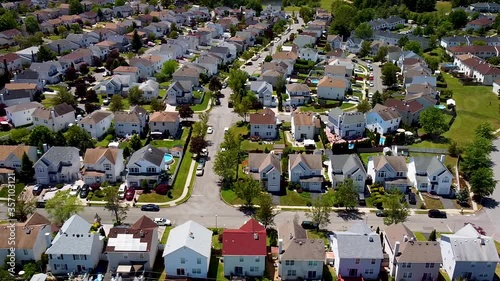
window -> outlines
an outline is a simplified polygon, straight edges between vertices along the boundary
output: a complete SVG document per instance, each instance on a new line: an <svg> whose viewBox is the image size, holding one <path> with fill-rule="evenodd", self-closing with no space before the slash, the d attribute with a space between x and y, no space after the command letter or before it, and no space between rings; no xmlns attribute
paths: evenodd
<svg viewBox="0 0 500 281"><path fill-rule="evenodd" d="M201 269L199 268L193 268L192 271L193 274L201 274Z"/></svg>
<svg viewBox="0 0 500 281"><path fill-rule="evenodd" d="M356 259L355 262L355 264L359 264L360 263L360 259Z"/></svg>
<svg viewBox="0 0 500 281"><path fill-rule="evenodd" d="M384 171L379 171L378 173L378 177L385 178L386 176L386 172Z"/></svg>
<svg viewBox="0 0 500 281"><path fill-rule="evenodd" d="M375 264L375 259L372 259L371 262L371 264Z"/></svg>
<svg viewBox="0 0 500 281"><path fill-rule="evenodd" d="M475 263L471 263L471 267L475 267L476 266Z"/></svg>
<svg viewBox="0 0 500 281"><path fill-rule="evenodd" d="M24 255L28 255L28 250L27 249L23 249L23 253Z"/></svg>
<svg viewBox="0 0 500 281"><path fill-rule="evenodd" d="M317 262L315 261L309 261L308 264L310 266L316 266L317 264Z"/></svg>
<svg viewBox="0 0 500 281"><path fill-rule="evenodd" d="M404 272L403 277L404 278L412 278L412 272Z"/></svg>
<svg viewBox="0 0 500 281"><path fill-rule="evenodd" d="M425 266L425 268L434 268L434 263L426 263Z"/></svg>
<svg viewBox="0 0 500 281"><path fill-rule="evenodd" d="M128 254L123 254L123 258L126 259L128 259Z"/></svg>
<svg viewBox="0 0 500 281"><path fill-rule="evenodd" d="M294 264L294 260L286 260L285 263L285 265L288 265L293 266Z"/></svg>
<svg viewBox="0 0 500 281"><path fill-rule="evenodd" d="M104 164L103 166L105 170L109 171L110 169L111 171L111 164Z"/></svg>
<svg viewBox="0 0 500 281"><path fill-rule="evenodd" d="M89 128L92 129L92 125L89 125Z"/></svg>
<svg viewBox="0 0 500 281"><path fill-rule="evenodd" d="M256 263L260 262L260 258L258 256L255 260L255 262L258 262Z"/></svg>
<svg viewBox="0 0 500 281"><path fill-rule="evenodd" d="M404 176L404 172L397 172L397 177L403 177Z"/></svg>
<svg viewBox="0 0 500 281"><path fill-rule="evenodd" d="M106 178L108 179L112 179L113 175L111 174L106 174Z"/></svg>
<svg viewBox="0 0 500 281"><path fill-rule="evenodd" d="M411 263L402 263L402 267L405 268L411 268Z"/></svg>
<svg viewBox="0 0 500 281"><path fill-rule="evenodd" d="M444 177L442 181L444 183L449 183L449 178L448 177Z"/></svg>
<svg viewBox="0 0 500 281"><path fill-rule="evenodd" d="M185 258L181 258L181 264L185 264Z"/></svg>
<svg viewBox="0 0 500 281"><path fill-rule="evenodd" d="M36 170L36 172L41 173L45 172L44 171L43 167L37 167Z"/></svg>
<svg viewBox="0 0 500 281"><path fill-rule="evenodd" d="M258 272L259 271L259 267L253 266L250 267L250 272Z"/></svg>
<svg viewBox="0 0 500 281"><path fill-rule="evenodd" d="M488 263L487 266L489 268L492 266L491 263Z"/></svg>
<svg viewBox="0 0 500 281"><path fill-rule="evenodd" d="M242 257L240 257L240 262L244 262L244 258Z"/></svg>
<svg viewBox="0 0 500 281"><path fill-rule="evenodd" d="M197 264L201 264L201 258L197 258Z"/></svg>
<svg viewBox="0 0 500 281"><path fill-rule="evenodd" d="M130 168L129 171L130 169L130 173L139 173L139 168Z"/></svg>
<svg viewBox="0 0 500 281"><path fill-rule="evenodd" d="M156 167L147 167L146 171L149 173L156 173Z"/></svg>
<svg viewBox="0 0 500 281"><path fill-rule="evenodd" d="M373 274L374 272L374 270L372 269L365 269L365 274Z"/></svg>
<svg viewBox="0 0 500 281"><path fill-rule="evenodd" d="M141 259L144 258L144 254L142 253L140 253L140 257Z"/></svg>
<svg viewBox="0 0 500 281"><path fill-rule="evenodd" d="M288 276L296 276L296 270L288 270L287 273Z"/></svg>
<svg viewBox="0 0 500 281"><path fill-rule="evenodd" d="M357 177L357 181L359 182L364 180L363 179L362 175L358 175Z"/></svg>

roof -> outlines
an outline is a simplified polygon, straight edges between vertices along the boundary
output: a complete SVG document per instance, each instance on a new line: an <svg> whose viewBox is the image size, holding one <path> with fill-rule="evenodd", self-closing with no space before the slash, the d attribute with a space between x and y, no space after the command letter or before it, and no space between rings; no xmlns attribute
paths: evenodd
<svg viewBox="0 0 500 281"><path fill-rule="evenodd" d="M108 117L113 115L113 113L112 112L99 110L100 111L95 111L93 112L89 115L83 118L79 123L82 124L90 124L94 125L100 122Z"/></svg>
<svg viewBox="0 0 500 281"><path fill-rule="evenodd" d="M156 165L159 166L162 164L164 157L164 151L151 145L147 145L147 146L141 148L133 153L128 163L135 163L144 160Z"/></svg>
<svg viewBox="0 0 500 281"><path fill-rule="evenodd" d="M309 112L294 112L292 116L294 125L297 126L313 126L314 124L315 116L313 113Z"/></svg>
<svg viewBox="0 0 500 281"><path fill-rule="evenodd" d="M332 242L332 248L338 249L339 258L377 259L381 260L383 256L382 248L379 235L371 230L364 222L357 222L346 232L335 232L329 237Z"/></svg>
<svg viewBox="0 0 500 281"><path fill-rule="evenodd" d="M39 107L41 108L36 108L31 117L35 117L46 120L52 119L52 115L51 112L54 112L54 117L56 117L64 115L70 113L74 113L75 111L73 107L72 106L65 103L64 103L57 105L52 108L45 108Z"/></svg>
<svg viewBox="0 0 500 281"><path fill-rule="evenodd" d="M0 145L0 161L4 161L12 154L14 154L17 158L21 160L25 152L28 156L29 154L30 150L35 149L36 151L36 147L31 146L27 146L23 144L19 144L21 145Z"/></svg>
<svg viewBox="0 0 500 281"><path fill-rule="evenodd" d="M385 121L401 118L401 116L398 111L394 108L390 108L386 106L380 104L376 104L375 107L369 112L375 112Z"/></svg>
<svg viewBox="0 0 500 281"><path fill-rule="evenodd" d="M38 79L39 77L39 73L30 69L26 69L21 72L17 74L16 73L15 79L27 79L25 80L32 79Z"/></svg>
<svg viewBox="0 0 500 281"><path fill-rule="evenodd" d="M292 169L301 163L306 165L309 169L314 170L322 169L322 163L323 165L322 156L318 154L290 154L289 157L289 161L291 169Z"/></svg>
<svg viewBox="0 0 500 281"><path fill-rule="evenodd" d="M250 124L255 124L262 125L260 124L275 125L276 123L276 118L275 114L271 109L267 108L260 113L258 113L250 114L249 120Z"/></svg>
<svg viewBox="0 0 500 281"><path fill-rule="evenodd" d="M448 170L444 164L439 161L438 157L413 157L413 160L415 164L415 168L417 172L420 171L425 171L427 172L429 176L434 175L438 173L448 171Z"/></svg>
<svg viewBox="0 0 500 281"><path fill-rule="evenodd" d="M294 239L307 239L307 234L305 229L301 226L297 220L292 220L294 221L288 221L282 224L278 227L278 238L282 240L283 242L283 250L286 250L291 243L292 243Z"/></svg>
<svg viewBox="0 0 500 281"><path fill-rule="evenodd" d="M469 22L468 24L475 25L487 26L492 24L493 22L493 20L489 18L485 17L480 17L482 18L478 18Z"/></svg>
<svg viewBox="0 0 500 281"><path fill-rule="evenodd" d="M191 67L183 66L173 73L173 76L190 77L199 77L199 73L197 69L193 67Z"/></svg>
<svg viewBox="0 0 500 281"><path fill-rule="evenodd" d="M168 112L162 111L160 112L153 112L150 116L149 122L177 122L179 119L179 113L177 112Z"/></svg>
<svg viewBox="0 0 500 281"><path fill-rule="evenodd" d="M340 117L342 117L342 123L345 124L352 124L365 123L365 117L363 113L359 112L346 112L339 107L335 107L329 111L328 116L336 120Z"/></svg>
<svg viewBox="0 0 500 281"><path fill-rule="evenodd" d="M5 84L5 89L10 91L19 90L34 90L37 88L37 84L33 83L7 83L9 84Z"/></svg>
<svg viewBox="0 0 500 281"><path fill-rule="evenodd" d="M78 215L73 215L64 223L59 232L54 239L51 246L47 249L46 254L77 254L90 255L92 252L93 245L96 240L96 235L98 238L99 233L89 233L91 224Z"/></svg>
<svg viewBox="0 0 500 281"><path fill-rule="evenodd" d="M212 237L212 231L191 220L176 227L171 230L164 249L163 256L164 257L176 251L181 248L187 248L209 259L211 255Z"/></svg>
<svg viewBox="0 0 500 281"><path fill-rule="evenodd" d="M149 218L144 215L136 221L132 226L117 226L110 229L108 237L108 242L105 252L148 252L152 250L156 253L157 249L151 249L152 242L154 238L154 232L157 231L157 225Z"/></svg>
<svg viewBox="0 0 500 281"><path fill-rule="evenodd" d="M222 252L223 256L267 256L266 233L266 229L258 222L252 218L238 229L226 229L223 231Z"/></svg>
<svg viewBox="0 0 500 281"><path fill-rule="evenodd" d="M327 87L340 88L345 89L347 86L347 80L344 78L339 78L327 76L325 76L318 82L317 87Z"/></svg>
<svg viewBox="0 0 500 281"><path fill-rule="evenodd" d="M90 148L86 150L83 161L83 164L96 164L99 160L103 158L103 157L107 159L110 163L115 164L117 163L118 156L123 153L122 149L114 148Z"/></svg>
<svg viewBox="0 0 500 281"><path fill-rule="evenodd" d="M115 123L140 123L141 119L140 121L139 115L135 112L115 112L114 115L114 119Z"/></svg>
<svg viewBox="0 0 500 281"><path fill-rule="evenodd" d="M292 52L285 52L281 51L283 52L277 52L273 55L272 56L273 60L296 60L298 57L296 53Z"/></svg>
<svg viewBox="0 0 500 281"><path fill-rule="evenodd" d="M475 228L471 224L467 224L454 234L441 234L441 243L449 243L453 252L454 260L457 261L464 261L475 262L479 261L496 262L500 261L493 239L490 237L479 234Z"/></svg>
<svg viewBox="0 0 500 281"><path fill-rule="evenodd" d="M389 107L394 108L400 112L404 112L408 111L414 113L419 111L423 109L422 105L416 101L404 101L397 99L390 98L383 104L387 107Z"/></svg>
<svg viewBox="0 0 500 281"><path fill-rule="evenodd" d="M137 73L138 71L138 67L132 66L120 66L113 70L114 73L123 72L128 72L128 73L132 72Z"/></svg>
<svg viewBox="0 0 500 281"><path fill-rule="evenodd" d="M74 147L68 147L54 146L49 148L49 150L35 163L35 167L38 162L41 162L48 166L48 165L52 164L56 166L54 167L59 167L65 165L70 165L77 164L79 167L80 165L79 149Z"/></svg>
<svg viewBox="0 0 500 281"><path fill-rule="evenodd" d="M328 158L334 171L341 170L347 172L358 169L362 169L364 173L365 171L364 166L359 157L357 154L343 154L339 155L332 155Z"/></svg>
<svg viewBox="0 0 500 281"><path fill-rule="evenodd" d="M33 249L38 235L40 231L44 230L50 233L50 228L51 222L46 218L40 214L35 212L26 222L22 223L15 223L15 230L16 234L15 239L15 247L21 249ZM9 238L11 231L7 226L9 225L2 225L0 228L0 249L6 249L12 247L9 243Z"/></svg>
<svg viewBox="0 0 500 281"><path fill-rule="evenodd" d="M310 92L310 88L305 84L297 83L294 83L290 84L286 84L286 90L292 92Z"/></svg>
<svg viewBox="0 0 500 281"><path fill-rule="evenodd" d="M372 158L374 163L374 168L376 171L380 169L386 165L387 164L391 166L395 171L408 171L407 165L406 164L406 160L404 156L388 156L382 155L384 156L376 156Z"/></svg>
<svg viewBox="0 0 500 281"><path fill-rule="evenodd" d="M266 154L260 153L249 153L249 157L248 164L251 169L257 169L260 171L266 168L267 166L272 165L274 169L278 171L281 175L281 164L279 157L271 153Z"/></svg>
<svg viewBox="0 0 500 281"><path fill-rule="evenodd" d="M400 263L404 262L409 263L442 263L441 248L439 242L431 241L427 241L423 242L422 241L408 241L401 244L400 249L401 255L396 259ZM401 249L402 244L406 244L403 252Z"/></svg>
<svg viewBox="0 0 500 281"><path fill-rule="evenodd" d="M4 55L1 55L0 57L0 61L2 64L5 59L7 63L10 63L16 60L21 58L20 56L15 53L8 53ZM3 65L2 66L3 68Z"/></svg>
<svg viewBox="0 0 500 281"><path fill-rule="evenodd" d="M399 251L403 253L405 246L406 248L407 243L405 243L405 237L408 241L412 238L415 239L415 237L412 231L405 225L401 223L397 223L399 224L392 224L386 227L384 231L384 236L387 240L392 250L394 251L394 247L396 242L400 242L400 247Z"/></svg>
<svg viewBox="0 0 500 281"><path fill-rule="evenodd" d="M4 109L8 112L17 112L26 110L31 109L38 108L42 108L43 106L43 105L37 102L27 102L29 103L25 103L13 105L6 108Z"/></svg>
<svg viewBox="0 0 500 281"><path fill-rule="evenodd" d="M296 260L311 261L309 260L324 261L325 259L325 248L324 241L320 239L294 239L289 245L282 255L281 260Z"/></svg>

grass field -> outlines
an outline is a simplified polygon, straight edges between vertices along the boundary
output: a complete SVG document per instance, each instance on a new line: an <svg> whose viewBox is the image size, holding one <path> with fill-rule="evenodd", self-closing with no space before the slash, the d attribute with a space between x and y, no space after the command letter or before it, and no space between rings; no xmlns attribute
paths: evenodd
<svg viewBox="0 0 500 281"><path fill-rule="evenodd" d="M437 2L436 3L436 10L440 13L447 13L451 12L452 8L452 4L451 2L439 1Z"/></svg>
<svg viewBox="0 0 500 281"><path fill-rule="evenodd" d="M191 109L196 112L199 111L203 111L207 109L209 107L209 103L212 99L211 94L207 93L205 93L204 96L202 103L191 106Z"/></svg>
<svg viewBox="0 0 500 281"><path fill-rule="evenodd" d="M53 96L46 96L45 99L42 100L41 103L45 108L49 108L53 107L54 103L53 105L53 98L54 100Z"/></svg>
<svg viewBox="0 0 500 281"><path fill-rule="evenodd" d="M185 147L184 146L184 145L189 134L189 132L190 128L185 127L184 129L183 127L183 131L180 139L170 140L152 140L150 144L156 147L164 147L171 148L177 146Z"/></svg>
<svg viewBox="0 0 500 281"><path fill-rule="evenodd" d="M19 183L15 185L15 194L18 195L24 190L25 186L24 184L20 183ZM8 197L8 193L9 189L8 186L6 186L1 189L0 190L0 198L6 198Z"/></svg>
<svg viewBox="0 0 500 281"><path fill-rule="evenodd" d="M311 198L310 193L306 192L299 193L295 191L291 191L287 189L286 192L287 193L285 196L281 196L280 199L280 205L293 206L307 206L308 203L311 203Z"/></svg>

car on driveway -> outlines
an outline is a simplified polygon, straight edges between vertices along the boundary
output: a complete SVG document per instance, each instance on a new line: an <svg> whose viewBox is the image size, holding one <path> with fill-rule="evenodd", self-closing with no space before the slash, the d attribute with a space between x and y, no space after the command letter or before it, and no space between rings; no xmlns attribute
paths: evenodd
<svg viewBox="0 0 500 281"><path fill-rule="evenodd" d="M376 216L379 217L385 217L387 216L386 212L385 212L382 210L377 210L376 212Z"/></svg>
<svg viewBox="0 0 500 281"><path fill-rule="evenodd" d="M142 206L141 207L141 211L153 211L157 212L160 211L160 207L158 205L154 204L147 204Z"/></svg>
<svg viewBox="0 0 500 281"><path fill-rule="evenodd" d="M302 221L301 226L305 229L318 229L319 227L320 226L316 223L312 221Z"/></svg>
<svg viewBox="0 0 500 281"><path fill-rule="evenodd" d="M207 129L207 134L212 134L213 132L213 127L211 126L210 125Z"/></svg>
<svg viewBox="0 0 500 281"><path fill-rule="evenodd" d="M125 194L125 199L129 201L132 201L134 199L135 193L135 189L131 188L127 189L127 190Z"/></svg>
<svg viewBox="0 0 500 281"><path fill-rule="evenodd" d="M73 185L70 189L69 195L71 196L75 196L78 195L79 191L80 193L80 187L81 189L80 185L74 184L76 185Z"/></svg>
<svg viewBox="0 0 500 281"><path fill-rule="evenodd" d="M33 195L37 196L41 194L43 190L44 189L48 187L45 185L40 184L36 184L33 188L32 193L33 191Z"/></svg>
<svg viewBox="0 0 500 281"><path fill-rule="evenodd" d="M108 99L104 99L103 101L103 105L106 106L110 105L110 100Z"/></svg>
<svg viewBox="0 0 500 281"><path fill-rule="evenodd" d="M88 195L90 190L89 186L90 185L84 184L81 189L80 192L80 198L85 199Z"/></svg>
<svg viewBox="0 0 500 281"><path fill-rule="evenodd" d="M374 83L372 82L369 83L370 87L374 87Z"/></svg>
<svg viewBox="0 0 500 281"><path fill-rule="evenodd" d="M432 209L428 211L428 216L431 218L447 218L447 216L446 212L435 209Z"/></svg>
<svg viewBox="0 0 500 281"><path fill-rule="evenodd" d="M196 176L203 176L204 172L204 169L197 169L196 174Z"/></svg>
<svg viewBox="0 0 500 281"><path fill-rule="evenodd" d="M245 65L250 66L254 64L250 61L245 64Z"/></svg>
<svg viewBox="0 0 500 281"><path fill-rule="evenodd" d="M165 218L154 218L154 222L159 226L171 226L171 221Z"/></svg>

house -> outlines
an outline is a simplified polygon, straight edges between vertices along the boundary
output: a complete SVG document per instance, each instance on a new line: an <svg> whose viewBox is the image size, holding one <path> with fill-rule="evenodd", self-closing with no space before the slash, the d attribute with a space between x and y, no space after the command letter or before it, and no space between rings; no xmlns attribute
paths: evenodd
<svg viewBox="0 0 500 281"><path fill-rule="evenodd" d="M260 277L264 275L267 252L266 239L266 230L259 222L252 218L251 218L238 229L225 229L222 234L222 254L224 261L224 276L249 276Z"/></svg>
<svg viewBox="0 0 500 281"><path fill-rule="evenodd" d="M327 44L328 42L331 46L331 49L335 50L336 49L341 49L342 43L342 37L338 35L328 35L327 38Z"/></svg>
<svg viewBox="0 0 500 281"><path fill-rule="evenodd" d="M383 253L379 234L376 233L363 222L356 222L347 232L335 232L329 236L329 240L331 248L334 254L334 265L337 275L344 277L363 277L363 279L374 280L378 279L381 267L381 263L383 258Z"/></svg>
<svg viewBox="0 0 500 281"><path fill-rule="evenodd" d="M441 48L442 47L446 49L450 47L453 47L465 45L469 45L469 41L467 37L463 36L454 36L450 37L442 37L440 41Z"/></svg>
<svg viewBox="0 0 500 281"><path fill-rule="evenodd" d="M307 140L305 139L313 140L319 132L320 126L321 121L316 115L309 112L304 112L304 113L296 111L292 113L291 124L291 131L292 135L295 140Z"/></svg>
<svg viewBox="0 0 500 281"><path fill-rule="evenodd" d="M332 187L336 187L338 184L343 182L348 179L352 179L353 183L358 189L358 193L364 193L365 189L365 185L367 174L363 164L358 155L354 154L342 154L340 155L330 155L328 162L328 177L332 183Z"/></svg>
<svg viewBox="0 0 500 281"><path fill-rule="evenodd" d="M495 93L498 97L500 94L500 80L495 80L492 84L493 87L492 88L493 93Z"/></svg>
<svg viewBox="0 0 500 281"><path fill-rule="evenodd" d="M401 121L401 116L395 108L391 108L378 104L366 114L366 128L371 131L378 133L382 135L389 133L394 132L398 129Z"/></svg>
<svg viewBox="0 0 500 281"><path fill-rule="evenodd" d="M350 88L350 82L345 79L346 78L338 77L325 76L317 83L317 94L319 98L339 100L343 100L345 96L345 92Z"/></svg>
<svg viewBox="0 0 500 281"><path fill-rule="evenodd" d="M289 98L286 102L286 104L291 106L294 107L303 105L310 100L311 96L310 89L307 85L308 84L297 83L294 83L290 84L286 84L286 93L289 97Z"/></svg>
<svg viewBox="0 0 500 281"><path fill-rule="evenodd" d="M6 68L8 70L7 71L11 73L23 69L23 64L29 62L22 57L15 53L6 53L8 54L0 55L0 69L4 72Z"/></svg>
<svg viewBox="0 0 500 281"><path fill-rule="evenodd" d="M327 65L326 67L325 65L325 70L324 74L328 76L342 78L350 78L352 75L352 70L346 69L348 68L344 65Z"/></svg>
<svg viewBox="0 0 500 281"><path fill-rule="evenodd" d="M173 73L172 77L172 81L174 82L181 81L189 81L191 82L193 86L198 87L199 85L199 79L200 73L196 68L192 67L183 66Z"/></svg>
<svg viewBox="0 0 500 281"><path fill-rule="evenodd" d="M315 62L318 60L319 56L318 52L316 49L312 48L300 48L299 51L299 58L303 60L307 60Z"/></svg>
<svg viewBox="0 0 500 281"><path fill-rule="evenodd" d="M130 77L130 81L135 83L136 82L138 81L139 75L139 68L135 66L119 66L113 70L113 74L118 75L126 75Z"/></svg>
<svg viewBox="0 0 500 281"><path fill-rule="evenodd" d="M127 75L113 75L110 79L101 80L96 86L95 84L94 89L98 95L99 94L108 96L112 96L118 94L122 95L128 93L130 86L134 84L131 79L131 76Z"/></svg>
<svg viewBox="0 0 500 281"><path fill-rule="evenodd" d="M467 23L465 28L468 30L472 29L472 30L476 31L480 29L487 29L491 27L494 22L494 20L487 17L480 17Z"/></svg>
<svg viewBox="0 0 500 281"><path fill-rule="evenodd" d="M449 195L451 191L451 186L453 178L453 175L444 164L445 154L437 157L411 157L408 166L408 177L413 184L413 186L422 192L435 193L439 195Z"/></svg>
<svg viewBox="0 0 500 281"><path fill-rule="evenodd" d="M78 49L66 55L59 57L59 61L64 64L73 65L77 71L80 70L81 65L92 66L93 64L92 56L92 52L88 49Z"/></svg>
<svg viewBox="0 0 500 281"><path fill-rule="evenodd" d="M75 110L72 106L65 103L61 103L63 104L56 105L52 108L48 108L38 107L33 111L32 116L33 125L36 126L42 125L48 128L54 132L68 128L69 124L74 123L75 121Z"/></svg>
<svg viewBox="0 0 500 281"><path fill-rule="evenodd" d="M329 111L328 116L327 126L330 130L330 132L344 139L354 139L363 137L365 129L366 124L364 114L360 112L344 112L340 107L336 107Z"/></svg>
<svg viewBox="0 0 500 281"><path fill-rule="evenodd" d="M0 228L0 258L6 262L8 256L14 255L16 265L22 265L27 263L41 260L44 253L51 242L52 237L51 232L51 222L39 213L35 212L24 222L11 223L9 227L5 226ZM15 240L9 238L12 237L12 232L15 232ZM11 241L16 242L13 245Z"/></svg>
<svg viewBox="0 0 500 281"><path fill-rule="evenodd" d="M151 132L160 132L164 134L164 137L172 136L176 136L179 129L180 119L178 112L153 112L150 116L149 121L149 125Z"/></svg>
<svg viewBox="0 0 500 281"><path fill-rule="evenodd" d="M114 183L115 182L121 180L121 174L124 169L124 165L123 150L116 148L90 148L85 151L85 154L83 160L83 166L82 177L84 182L90 185L95 183L110 182Z"/></svg>
<svg viewBox="0 0 500 281"><path fill-rule="evenodd" d="M139 106L135 106L131 111L127 112L114 112L114 119L116 135L121 137L129 135L138 134L142 134L146 125L146 120L148 117L147 111L143 108Z"/></svg>
<svg viewBox="0 0 500 281"><path fill-rule="evenodd" d="M29 69L33 71L38 73L40 77L44 82L44 86L46 84L54 84L58 83L61 79L61 74L58 70L56 65L52 63L48 62L34 62L30 65Z"/></svg>
<svg viewBox="0 0 500 281"><path fill-rule="evenodd" d="M249 122L250 124L250 137L258 137L262 139L276 139L278 135L277 119L275 113L271 109L267 108L260 113L256 113L250 114Z"/></svg>
<svg viewBox="0 0 500 281"><path fill-rule="evenodd" d="M123 271L119 269L132 266L134 269L137 267L147 271L152 270L158 251L159 238L158 235L158 225L149 218L143 215L133 224L129 226L125 226L121 225L111 228L109 232L107 244L104 250L108 263L108 271L114 272Z"/></svg>
<svg viewBox="0 0 500 281"><path fill-rule="evenodd" d="M298 34L293 41L293 44L297 46L299 48L303 48L307 45L310 46L314 46L316 43L316 37L308 35L306 35Z"/></svg>
<svg viewBox="0 0 500 281"><path fill-rule="evenodd" d="M468 9L475 12L486 13L495 13L500 12L500 4L492 2L481 2L477 3L474 3L469 5Z"/></svg>
<svg viewBox="0 0 500 281"><path fill-rule="evenodd" d="M32 116L33 112L38 108L43 108L43 105L37 102L30 102L26 103L20 104L10 106L5 108L6 116L9 121L14 127L18 127L27 125L33 123Z"/></svg>
<svg viewBox="0 0 500 281"><path fill-rule="evenodd" d="M138 85L139 89L140 90L141 90L143 94L142 97L144 100L149 102L153 99L154 99L158 98L159 94L159 83L153 80L147 80Z"/></svg>
<svg viewBox="0 0 500 281"><path fill-rule="evenodd" d="M39 89L43 89L44 85L44 81L39 73L29 69L27 69L18 73L14 73L14 76L13 83L27 83L36 84L38 88Z"/></svg>
<svg viewBox="0 0 500 281"><path fill-rule="evenodd" d="M113 113L108 111L99 110L91 113L78 122L81 127L89 133L92 138L98 139L107 134L107 130L111 127L111 125L114 115Z"/></svg>
<svg viewBox="0 0 500 281"><path fill-rule="evenodd" d="M343 45L344 50L350 53L354 53L355 54L359 53L361 49L362 43L364 40L359 38L353 37L349 37L351 38L348 38L344 46Z"/></svg>
<svg viewBox="0 0 500 281"><path fill-rule="evenodd" d="M265 154L259 153L249 153L248 168L249 172L249 176L255 180L260 181L264 188L269 192L280 192L281 178L282 175L281 164L279 156L272 153Z"/></svg>
<svg viewBox="0 0 500 281"><path fill-rule="evenodd" d="M71 273L81 273L93 270L98 264L104 245L104 237L100 237L98 232L91 232L91 224L79 216L75 214L65 222L53 240L50 246L45 253L48 255L48 264L51 272L55 275L65 275Z"/></svg>
<svg viewBox="0 0 500 281"><path fill-rule="evenodd" d="M45 45L52 51L55 52L59 55L63 55L64 53L69 52L76 50L81 46L67 39L58 39L60 40L55 40Z"/></svg>
<svg viewBox="0 0 500 281"><path fill-rule="evenodd" d="M369 157L367 167L367 173L369 177L371 177L373 183L377 183L385 186L385 190L389 190L393 188L399 189L401 192L406 193L411 185L413 186L412 182L407 178L408 172L408 168L406 164L406 160L404 156L387 156L375 156Z"/></svg>
<svg viewBox="0 0 500 281"><path fill-rule="evenodd" d="M38 159L37 148L32 146L26 146L22 144L20 145L0 145L0 183L9 183L9 175L20 172L22 167L22 159L25 153L33 164Z"/></svg>
<svg viewBox="0 0 500 281"><path fill-rule="evenodd" d="M172 229L167 240L163 254L165 266L165 270L168 276L199 278L206 278L210 264L212 241L212 231L191 220Z"/></svg>
<svg viewBox="0 0 500 281"><path fill-rule="evenodd" d="M325 251L325 245L323 240L319 239L308 239L306 231L302 227L296 219L282 224L278 228L278 271L279 277L283 280L296 280L300 278L304 280L321 280L323 276L323 269L326 256Z"/></svg>
<svg viewBox="0 0 500 281"><path fill-rule="evenodd" d="M211 76L217 74L218 70L218 65L220 61L218 58L211 56L207 55L203 55L198 58L196 62L199 65L203 67L208 70L208 75Z"/></svg>
<svg viewBox="0 0 500 281"><path fill-rule="evenodd" d="M475 46L462 46L450 47L446 50L447 54L454 57L455 56L467 54L473 55L478 57L482 59L487 59L491 57L494 57L499 56L500 52L500 47L498 46L490 46L486 45L486 46L477 45Z"/></svg>
<svg viewBox="0 0 500 281"><path fill-rule="evenodd" d="M490 281L495 279L495 269L499 261L499 257L495 247L495 243L492 237L482 235L470 224L468 224L453 234L442 234L440 242L441 252L443 258L442 267L447 273L452 280L462 277L471 280L475 279L480 280L486 280Z"/></svg>
<svg viewBox="0 0 500 281"><path fill-rule="evenodd" d="M286 73L282 72L279 71L274 69L270 69L263 72L260 78L262 80L272 85L272 86L276 86L278 82L279 79L285 79L286 75Z"/></svg>
<svg viewBox="0 0 500 281"><path fill-rule="evenodd" d="M174 106L180 104L188 104L192 102L192 93L193 85L191 81L178 81L171 83L167 91L165 98L165 102L170 105Z"/></svg>
<svg viewBox="0 0 500 281"><path fill-rule="evenodd" d="M291 65L295 64L296 60L298 59L298 55L297 52L293 46L291 51L284 51L276 52L276 53L272 55L273 61L279 62L283 62L282 61L290 63Z"/></svg>
<svg viewBox="0 0 500 281"><path fill-rule="evenodd" d="M40 91L37 84L29 83L7 83L4 88L0 90L0 102L8 106L16 105L17 104L28 103L32 101L36 93Z"/></svg>
<svg viewBox="0 0 500 281"><path fill-rule="evenodd" d="M165 165L166 165L164 157L165 152L160 149L150 145L147 145L138 150L133 153L128 162L126 166L126 170L128 171L126 178L127 186L132 186L137 188L141 188L142 181L146 180L151 184L156 183L161 172L165 170Z"/></svg>
<svg viewBox="0 0 500 281"><path fill-rule="evenodd" d="M323 179L323 175L322 156L318 154L289 154L288 169L289 181L300 185L303 190L313 192L321 192L322 188Z"/></svg>
<svg viewBox="0 0 500 281"><path fill-rule="evenodd" d="M400 114L401 118L401 123L402 123L408 126L412 126L418 124L419 120L420 114L425 108L419 103L416 100L406 101L391 98L387 99L383 106L390 108L394 108Z"/></svg>
<svg viewBox="0 0 500 281"><path fill-rule="evenodd" d="M80 162L79 149L72 147L61 147L55 146L49 148L33 166L35 170L35 177L38 184L45 184L69 182L73 182L79 178L80 170Z"/></svg>
<svg viewBox="0 0 500 281"><path fill-rule="evenodd" d="M276 97L273 96L273 86L269 83L265 81L250 81L250 91L251 91L258 97L260 102L262 103L263 107L272 107L277 105Z"/></svg>
<svg viewBox="0 0 500 281"><path fill-rule="evenodd" d="M442 262L441 250L439 242L431 241L421 242L423 241L416 241L415 236L412 231L407 228L403 223L388 225L383 232L382 241L384 252L388 255L390 274L395 280L422 281L429 281L439 279L439 269Z"/></svg>

